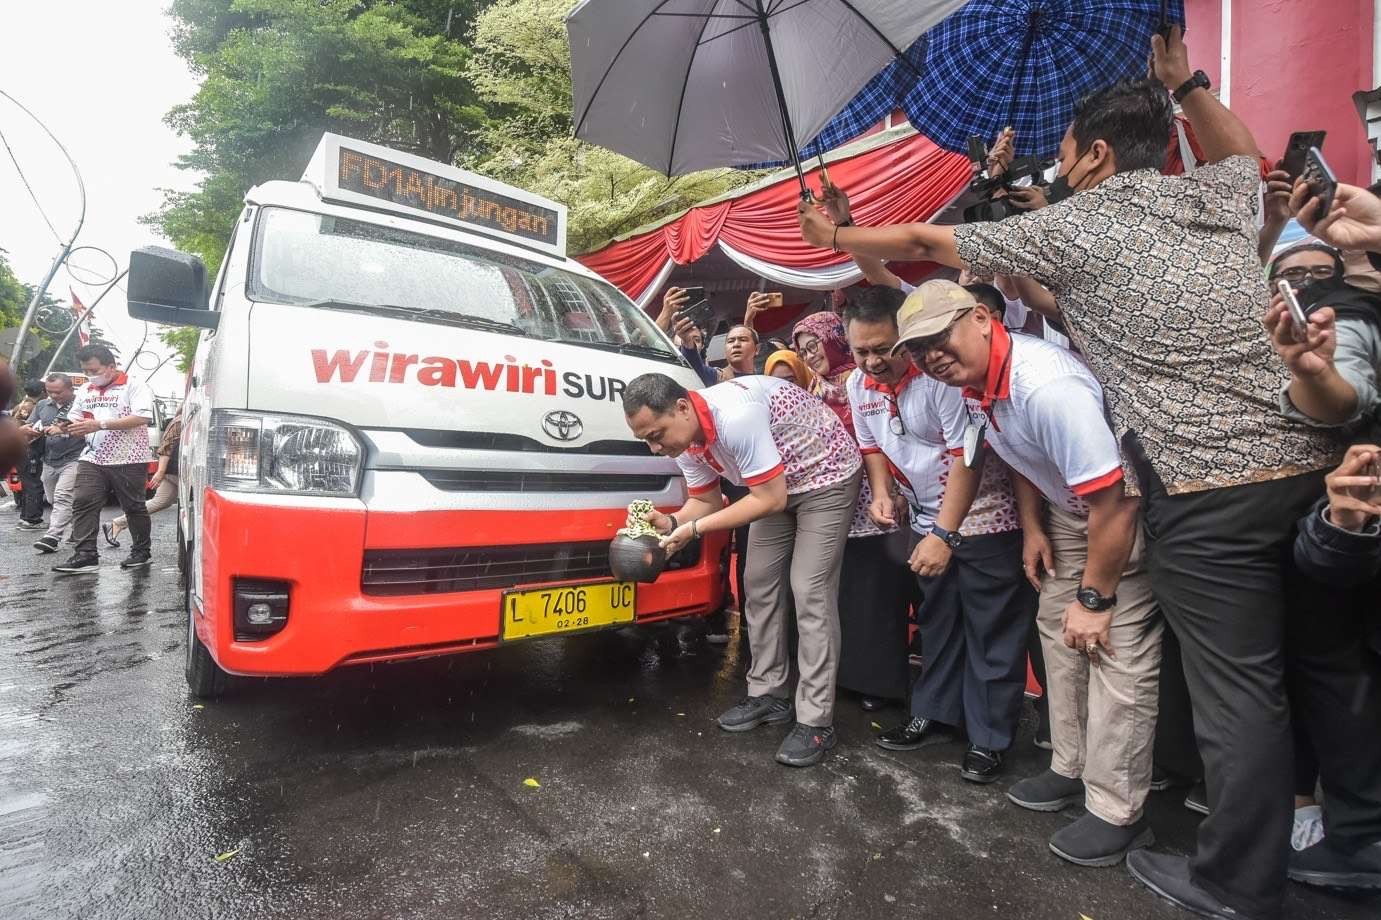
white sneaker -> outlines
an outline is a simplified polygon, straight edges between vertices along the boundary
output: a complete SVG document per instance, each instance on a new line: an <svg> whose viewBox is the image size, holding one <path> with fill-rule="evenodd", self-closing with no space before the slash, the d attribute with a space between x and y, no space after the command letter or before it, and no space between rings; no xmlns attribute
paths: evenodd
<svg viewBox="0 0 1381 920"><path fill-rule="evenodd" d="M1294 810L1293 828L1291 838L1292 848L1297 851L1305 850L1322 840L1325 836L1322 820L1322 810L1320 805L1299 807Z"/></svg>

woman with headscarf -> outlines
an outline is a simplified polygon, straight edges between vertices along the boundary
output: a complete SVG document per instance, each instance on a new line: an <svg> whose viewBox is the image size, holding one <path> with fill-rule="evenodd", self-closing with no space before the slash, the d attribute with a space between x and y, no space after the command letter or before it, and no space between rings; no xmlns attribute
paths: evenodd
<svg viewBox="0 0 1381 920"><path fill-rule="evenodd" d="M789 349L781 349L769 354L764 365L764 374L792 381L798 386L808 391L812 389L815 376L797 353Z"/></svg>
<svg viewBox="0 0 1381 920"><path fill-rule="evenodd" d="M908 549L906 534L897 528L882 530L867 513L873 497L865 482L851 526L842 565L839 600L841 649L837 686L859 693L864 711L880 710L888 701L906 698L909 681L906 657L892 654L905 630L913 580L906 564ZM813 376L806 388L826 402L853 434L853 421L845 383L856 367L839 314L822 310L800 320L792 331L792 343Z"/></svg>

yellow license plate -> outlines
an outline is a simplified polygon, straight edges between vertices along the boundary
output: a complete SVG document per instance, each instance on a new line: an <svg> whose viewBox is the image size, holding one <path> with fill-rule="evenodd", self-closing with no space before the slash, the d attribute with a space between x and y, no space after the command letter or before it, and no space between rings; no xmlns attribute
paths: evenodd
<svg viewBox="0 0 1381 920"><path fill-rule="evenodd" d="M510 592L505 594L503 600L501 637L504 641L576 632L634 621L636 608L636 583L605 583Z"/></svg>

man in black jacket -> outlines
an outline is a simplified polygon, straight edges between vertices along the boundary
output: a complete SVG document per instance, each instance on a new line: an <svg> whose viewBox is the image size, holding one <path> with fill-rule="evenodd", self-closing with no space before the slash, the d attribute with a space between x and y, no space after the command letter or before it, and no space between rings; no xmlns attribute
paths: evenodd
<svg viewBox="0 0 1381 920"><path fill-rule="evenodd" d="M1301 520L1294 550L1296 565L1317 584L1307 627L1291 630L1289 656L1308 658L1312 666L1292 673L1292 689L1307 719L1304 726L1317 754L1325 804L1325 839L1290 856L1289 878L1301 883L1333 887L1381 889L1381 745L1375 744L1377 712L1381 712L1381 616L1376 605L1381 593L1381 446L1359 444L1349 449L1341 465L1326 477L1327 496Z"/></svg>

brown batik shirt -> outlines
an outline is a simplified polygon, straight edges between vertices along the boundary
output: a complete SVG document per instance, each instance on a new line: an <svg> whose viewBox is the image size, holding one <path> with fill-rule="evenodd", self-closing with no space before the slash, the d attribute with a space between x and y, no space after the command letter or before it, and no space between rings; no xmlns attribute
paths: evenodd
<svg viewBox="0 0 1381 920"><path fill-rule="evenodd" d="M1256 159L1239 155L1184 176L1165 176L1152 169L1117 174L1059 204L999 222L970 224L954 228L958 253L969 266L991 272L1031 276L1053 291L1066 328L1103 386L1107 409L1120 444L1128 432L1135 432L1153 468L1171 495L1283 478L1336 464L1342 449L1334 434L1290 422L1279 413L1279 389L1288 372L1272 348L1260 320L1270 299L1257 252L1256 214L1260 176Z"/></svg>

